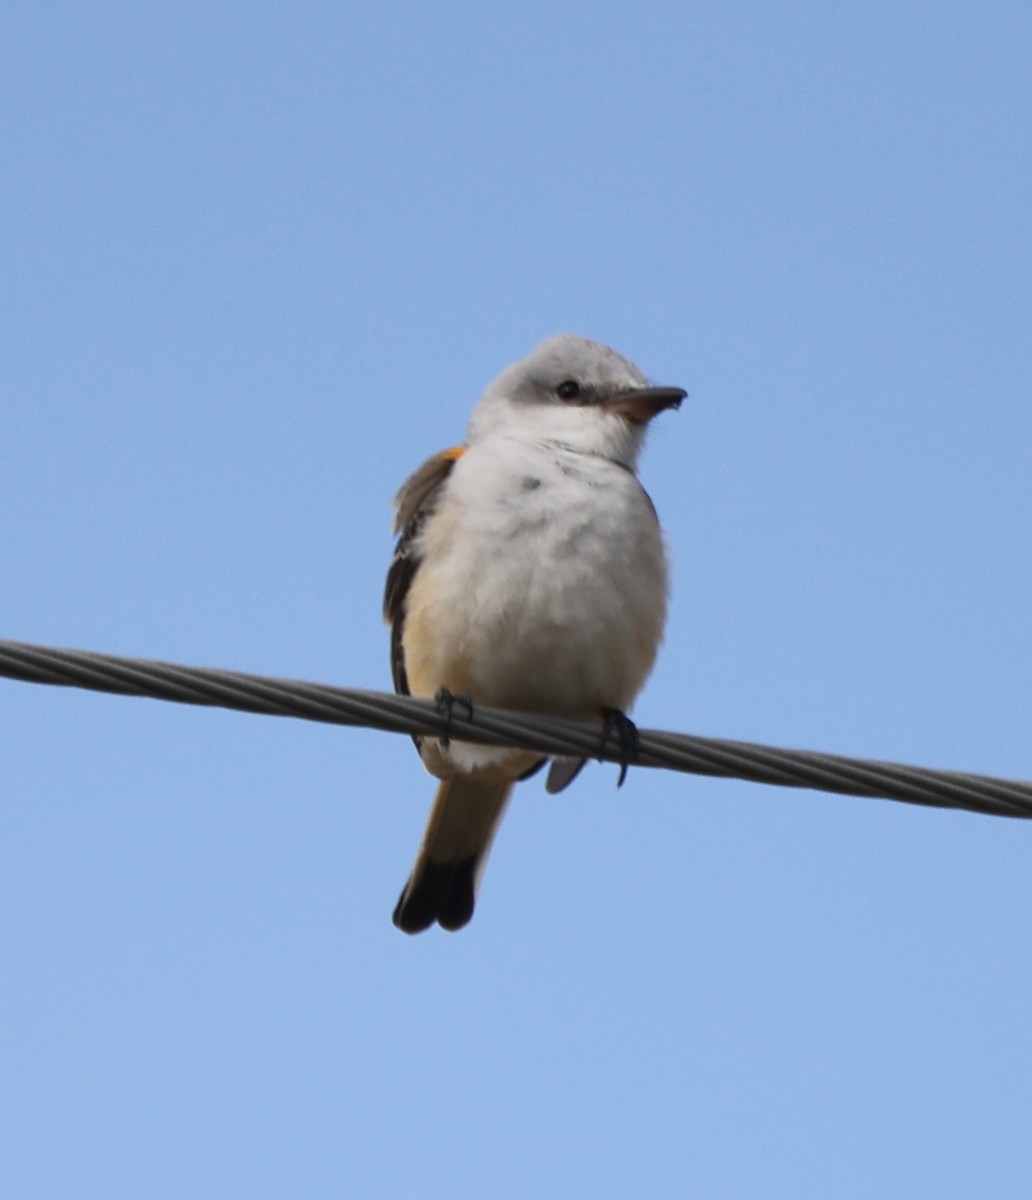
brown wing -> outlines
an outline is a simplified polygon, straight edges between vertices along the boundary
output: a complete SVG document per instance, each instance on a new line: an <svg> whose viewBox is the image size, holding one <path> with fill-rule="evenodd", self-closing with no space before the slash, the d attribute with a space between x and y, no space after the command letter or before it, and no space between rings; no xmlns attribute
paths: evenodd
<svg viewBox="0 0 1032 1200"><path fill-rule="evenodd" d="M401 534L387 575L384 598L384 619L391 628L391 672L396 693L409 694L403 647L403 631L407 593L419 565L418 536L425 522L438 503L443 485L458 458L464 453L465 447L457 447L440 452L422 465L405 483L394 498L395 518L393 530Z"/></svg>

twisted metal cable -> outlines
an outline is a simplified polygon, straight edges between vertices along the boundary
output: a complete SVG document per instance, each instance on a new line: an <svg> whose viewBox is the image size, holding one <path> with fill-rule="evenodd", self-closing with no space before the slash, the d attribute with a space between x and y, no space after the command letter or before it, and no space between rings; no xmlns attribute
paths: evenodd
<svg viewBox="0 0 1032 1200"><path fill-rule="evenodd" d="M447 719L431 701L366 690L338 688L327 685L0 640L0 676L28 682L76 687L100 691L418 735L442 736L486 744L527 748L545 753L621 762L621 748L613 742L603 746L600 725L478 706L469 718L461 706ZM984 814L1032 818L1032 783L734 741L641 729L635 764L697 774L966 810Z"/></svg>

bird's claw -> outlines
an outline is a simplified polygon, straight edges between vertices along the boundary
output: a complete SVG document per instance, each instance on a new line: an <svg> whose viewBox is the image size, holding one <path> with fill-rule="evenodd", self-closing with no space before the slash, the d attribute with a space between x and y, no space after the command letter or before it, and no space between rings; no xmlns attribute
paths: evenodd
<svg viewBox="0 0 1032 1200"><path fill-rule="evenodd" d="M445 730L440 739L441 747L447 751L450 744L453 720L456 706L465 710L465 720L471 723L473 719L473 704L471 698L465 695L455 695L447 689L442 687L435 693L434 700L437 711L445 718Z"/></svg>
<svg viewBox="0 0 1032 1200"><path fill-rule="evenodd" d="M639 738L637 727L626 714L615 708L603 709L604 724L601 747L604 752L612 738L619 744L620 755L619 759L620 769L617 786L622 786L626 777L629 765L638 759L639 751Z"/></svg>

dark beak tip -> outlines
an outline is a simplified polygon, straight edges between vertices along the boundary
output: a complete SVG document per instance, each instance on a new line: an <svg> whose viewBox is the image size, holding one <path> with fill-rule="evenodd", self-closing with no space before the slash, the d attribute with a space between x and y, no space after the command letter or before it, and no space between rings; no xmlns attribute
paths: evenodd
<svg viewBox="0 0 1032 1200"><path fill-rule="evenodd" d="M605 406L636 424L645 424L663 411L679 408L687 393L684 389L673 387L649 386L612 397Z"/></svg>
<svg viewBox="0 0 1032 1200"><path fill-rule="evenodd" d="M678 408L688 395L687 390L677 387L656 386L645 390L645 394L652 394L658 401L663 402L669 407Z"/></svg>
<svg viewBox="0 0 1032 1200"><path fill-rule="evenodd" d="M654 389L650 389L657 402L656 412L667 410L678 410L688 395L686 389L670 387L658 387Z"/></svg>

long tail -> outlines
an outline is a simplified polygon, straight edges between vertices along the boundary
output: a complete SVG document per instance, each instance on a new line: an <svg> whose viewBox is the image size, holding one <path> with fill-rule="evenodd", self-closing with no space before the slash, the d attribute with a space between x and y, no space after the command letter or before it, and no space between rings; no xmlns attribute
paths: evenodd
<svg viewBox="0 0 1032 1200"><path fill-rule="evenodd" d="M514 784L510 782L480 782L464 776L441 781L411 876L402 892L393 914L394 925L408 934L420 933L436 922L448 930L456 930L466 925L473 915L477 887L494 835L503 815Z"/></svg>

